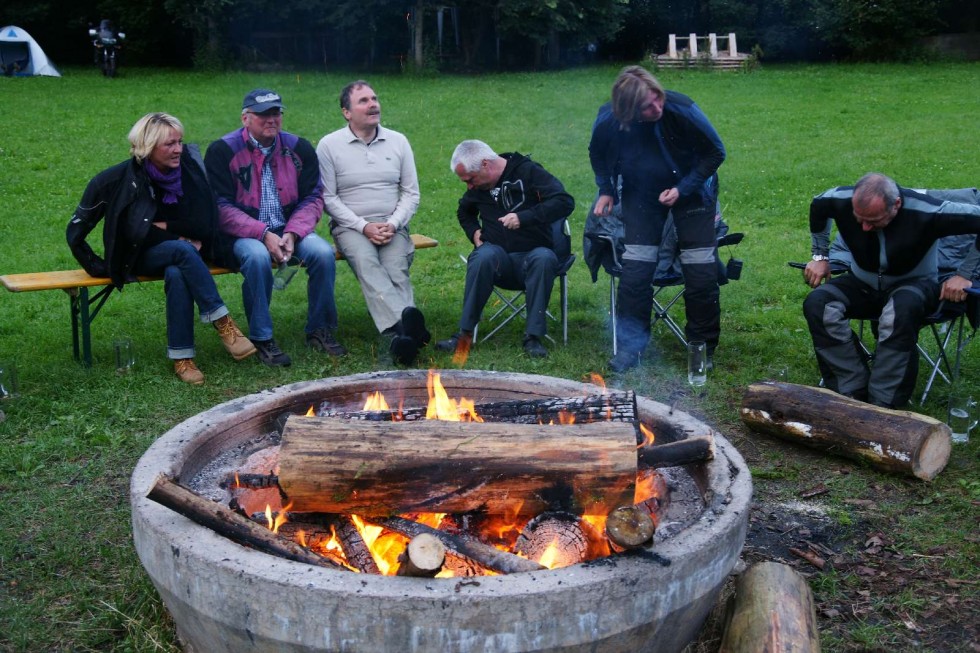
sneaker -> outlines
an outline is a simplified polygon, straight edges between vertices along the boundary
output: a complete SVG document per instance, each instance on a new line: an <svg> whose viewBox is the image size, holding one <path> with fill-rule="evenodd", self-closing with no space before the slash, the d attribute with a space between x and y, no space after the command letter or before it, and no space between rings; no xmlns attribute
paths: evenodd
<svg viewBox="0 0 980 653"><path fill-rule="evenodd" d="M468 348L472 341L472 333L460 331L447 339L438 341L436 344L436 349L444 352L455 353L462 343Z"/></svg>
<svg viewBox="0 0 980 653"><path fill-rule="evenodd" d="M307 345L315 350L337 357L345 355L349 352L336 340L332 332L327 328L321 327L306 335L306 341Z"/></svg>
<svg viewBox="0 0 980 653"><path fill-rule="evenodd" d="M427 330L423 313L417 307L411 306L403 310L400 323L402 335L410 337L415 340L419 348L424 347L431 341L431 333Z"/></svg>
<svg viewBox="0 0 980 653"><path fill-rule="evenodd" d="M544 358L548 356L548 351L544 346L540 339L536 336L528 335L523 339L523 350L532 358Z"/></svg>
<svg viewBox="0 0 980 653"><path fill-rule="evenodd" d="M291 365L291 360L289 356L280 349L274 339L270 339L265 341L250 340L256 348L259 360L264 364L268 366L275 367L280 366L287 367Z"/></svg>
<svg viewBox="0 0 980 653"><path fill-rule="evenodd" d="M229 315L225 315L212 323L219 335L225 348L235 360L242 360L255 354L256 350L255 346L247 339L233 320Z"/></svg>
<svg viewBox="0 0 980 653"><path fill-rule="evenodd" d="M415 362L418 352L419 346L415 339L406 335L397 335L392 340L390 346L390 351L396 363L405 366L411 366Z"/></svg>
<svg viewBox="0 0 980 653"><path fill-rule="evenodd" d="M175 359L175 371L177 375L183 382L195 385L202 385L205 379L203 374L196 366L193 359Z"/></svg>
<svg viewBox="0 0 980 653"><path fill-rule="evenodd" d="M615 373L622 373L630 369L639 365L639 354L620 350L613 358L608 361L609 368Z"/></svg>

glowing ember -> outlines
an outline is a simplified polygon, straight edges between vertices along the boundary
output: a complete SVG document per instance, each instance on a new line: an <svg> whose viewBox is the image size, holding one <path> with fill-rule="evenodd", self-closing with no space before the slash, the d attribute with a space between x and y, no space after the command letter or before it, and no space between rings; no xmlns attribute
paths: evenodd
<svg viewBox="0 0 980 653"><path fill-rule="evenodd" d="M537 562L548 569L555 569L559 553L559 545L556 537L551 543L550 543Z"/></svg>

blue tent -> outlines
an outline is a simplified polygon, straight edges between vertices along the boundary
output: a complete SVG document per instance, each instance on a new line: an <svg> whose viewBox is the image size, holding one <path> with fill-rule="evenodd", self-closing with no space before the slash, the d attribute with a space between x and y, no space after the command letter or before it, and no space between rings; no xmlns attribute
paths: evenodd
<svg viewBox="0 0 980 653"><path fill-rule="evenodd" d="M24 29L14 26L7 26L0 29L0 68L4 75L29 76L39 75L60 77L61 76L36 41Z"/></svg>

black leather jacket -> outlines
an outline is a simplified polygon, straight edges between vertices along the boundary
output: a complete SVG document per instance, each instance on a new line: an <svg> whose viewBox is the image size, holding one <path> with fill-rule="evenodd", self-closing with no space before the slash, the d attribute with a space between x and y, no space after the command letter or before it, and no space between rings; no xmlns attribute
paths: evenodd
<svg viewBox="0 0 980 653"><path fill-rule="evenodd" d="M136 280L133 270L141 252L141 246L157 215L156 192L144 169L144 165L132 158L100 172L90 181L67 227L66 238L72 253L89 275L97 277L109 277L115 287L121 289L125 283ZM202 204L208 207L207 215L194 216L199 222L198 231L208 237L200 238L206 245L201 252L205 260L212 259L217 235L217 208L207 180L204 166L198 150L189 144L181 154L181 168L192 176L193 185L185 185L184 192L205 192L209 197ZM104 218L103 235L104 257L98 256L86 241L86 237Z"/></svg>

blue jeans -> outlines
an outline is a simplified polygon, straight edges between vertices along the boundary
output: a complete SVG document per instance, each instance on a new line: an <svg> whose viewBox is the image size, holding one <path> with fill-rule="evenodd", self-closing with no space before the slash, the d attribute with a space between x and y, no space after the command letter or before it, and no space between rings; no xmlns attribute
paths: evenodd
<svg viewBox="0 0 980 653"><path fill-rule="evenodd" d="M228 314L228 310L220 296L212 276L197 250L188 241L170 240L154 246L143 252L135 266L137 274L147 276L163 276L165 281L168 358L173 359L193 358L195 354L194 341L194 303L198 305L201 322L210 323Z"/></svg>
<svg viewBox="0 0 980 653"><path fill-rule="evenodd" d="M252 238L240 238L233 244L233 252L243 277L242 292L244 309L249 325L249 337L257 342L273 339L273 328L270 310L272 294L273 274L270 254L262 241ZM305 333L309 334L320 328L336 329L338 322L334 293L336 270L335 254L332 245L314 232L296 243L295 256L302 260L308 277L307 289L308 311Z"/></svg>

